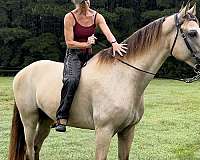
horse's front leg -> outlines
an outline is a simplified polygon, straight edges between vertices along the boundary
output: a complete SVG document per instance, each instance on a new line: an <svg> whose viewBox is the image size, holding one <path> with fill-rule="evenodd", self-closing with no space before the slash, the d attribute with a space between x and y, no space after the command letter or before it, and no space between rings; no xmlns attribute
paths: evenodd
<svg viewBox="0 0 200 160"><path fill-rule="evenodd" d="M96 160L106 160L107 158L107 156L111 140L111 139L113 135L113 130L109 127L99 127L97 128L96 129Z"/></svg>
<svg viewBox="0 0 200 160"><path fill-rule="evenodd" d="M134 135L134 130L135 126L131 126L118 133L118 154L119 160L128 160L129 158L129 154L130 150Z"/></svg>

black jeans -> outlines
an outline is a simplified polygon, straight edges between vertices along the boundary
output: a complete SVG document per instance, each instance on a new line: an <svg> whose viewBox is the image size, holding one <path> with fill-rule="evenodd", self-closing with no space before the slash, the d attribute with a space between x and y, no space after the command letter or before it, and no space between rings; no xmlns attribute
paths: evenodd
<svg viewBox="0 0 200 160"><path fill-rule="evenodd" d="M79 83L81 73L81 69L90 58L92 57L91 50L88 49L86 53L82 53L82 50L78 49L67 49L67 52L64 61L63 80L63 86L61 92L61 98L60 105L57 111L56 116L57 120L61 119L65 119L68 120L69 116L69 114L72 102L73 102L74 95Z"/></svg>

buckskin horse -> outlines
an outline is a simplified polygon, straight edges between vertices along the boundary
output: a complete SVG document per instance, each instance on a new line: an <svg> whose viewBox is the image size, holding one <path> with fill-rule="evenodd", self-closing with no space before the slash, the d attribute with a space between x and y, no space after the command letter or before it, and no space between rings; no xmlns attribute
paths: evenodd
<svg viewBox="0 0 200 160"><path fill-rule="evenodd" d="M164 62L169 56L173 56L177 59L185 62L197 70L200 68L198 62L200 47L200 32L199 23L196 17L196 4L191 9L188 4L176 14L156 20L137 31L123 42L128 44L127 54L122 57L118 56L113 57L111 48L103 50L94 56L82 70L80 82L74 98L69 117L68 126L95 130L96 140L96 160L106 160L111 139L116 133L118 136L118 156L120 160L128 160L131 146L134 134L135 125L139 122L143 115L144 109L144 102L143 97L145 89L156 73ZM43 142L49 133L51 124L56 118L56 112L59 105L61 88L62 88L62 79L63 63L56 62L45 60L41 60L33 63L21 70L15 77L13 83L14 99L15 97L14 113L12 123L11 136L9 152L9 160L20 160L24 159L35 160L39 160L39 153Z"/></svg>

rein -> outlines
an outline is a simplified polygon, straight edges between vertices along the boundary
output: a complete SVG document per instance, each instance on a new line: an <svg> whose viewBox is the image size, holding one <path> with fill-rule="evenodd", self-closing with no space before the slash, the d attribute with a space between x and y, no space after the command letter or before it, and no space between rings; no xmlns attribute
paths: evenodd
<svg viewBox="0 0 200 160"><path fill-rule="evenodd" d="M115 58L122 63L134 69L148 74L153 75L154 75L155 77L156 73L154 73L147 71L144 70L139 68L127 63L127 62L124 61L115 57L113 58ZM165 20L165 17L162 18L162 24Z"/></svg>
<svg viewBox="0 0 200 160"><path fill-rule="evenodd" d="M145 73L150 74L155 76L157 74L149 72L136 67L125 62L117 58L116 57L117 60L126 65L137 70Z"/></svg>
<svg viewBox="0 0 200 160"><path fill-rule="evenodd" d="M180 31L182 38L183 38L186 45L192 56L193 57L197 59L199 59L200 57L197 56L195 50L194 52L190 44L187 39L186 33L182 30L181 25L184 23L180 23L178 18L178 14L175 14L174 19L175 17L175 23L177 31L176 34L172 47L170 51L171 56L173 56L173 51L178 37L179 31ZM130 67L141 72L148 73L146 74L154 75L155 77L156 73L154 73L147 71L144 70L134 66L118 58L114 57L116 59L120 62L128 66L129 67ZM190 83L199 79L200 79L200 72L193 70L195 71L197 75L192 78L180 79L175 79L173 78L174 80L178 80L183 81L187 83ZM189 21L193 21L197 22L197 20L194 16L189 13L188 12L189 17L188 18ZM104 47L108 47L107 46L100 42L98 42L98 44ZM165 21L165 17L163 17L162 20L163 23ZM172 79L171 77L170 79Z"/></svg>
<svg viewBox="0 0 200 160"><path fill-rule="evenodd" d="M170 53L173 57L173 50L174 48L178 37L179 31L181 28L181 24L179 22L178 18L178 14L176 14L175 17L175 21L177 30L175 38L171 49ZM157 74L155 73L149 72L136 67L125 62L120 59L116 58L117 60L126 65L137 70L145 73L150 74L155 76ZM163 17L162 20L163 23L165 21L165 17Z"/></svg>
<svg viewBox="0 0 200 160"><path fill-rule="evenodd" d="M200 57L198 57L195 51L194 52L190 44L187 39L186 33L183 31L181 27L182 23L180 23L178 18L178 14L175 14L175 23L177 31L176 34L172 47L170 52L171 56L173 56L173 52L178 36L180 30L182 37L183 38L186 45L192 56L193 57L197 59L199 59ZM116 58L117 60L126 65L137 70L145 73L150 74L155 76L157 74L155 73L149 72L141 69L129 64L128 63L123 61L120 59ZM183 81L187 82L185 83L190 83L199 79L200 79L200 72L197 72L194 70L195 71L197 75L192 78L180 79L178 80ZM197 22L196 18L192 15L189 13L188 12L189 17L189 21L193 21ZM163 17L162 19L163 23L165 21L165 17ZM177 80L176 78L175 80Z"/></svg>

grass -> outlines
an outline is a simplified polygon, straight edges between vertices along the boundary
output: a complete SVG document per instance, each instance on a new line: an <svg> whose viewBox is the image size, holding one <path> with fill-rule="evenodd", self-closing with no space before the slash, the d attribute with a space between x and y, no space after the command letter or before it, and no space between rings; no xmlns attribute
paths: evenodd
<svg viewBox="0 0 200 160"><path fill-rule="evenodd" d="M143 118L136 128L135 136L130 155L130 159L141 160L199 160L200 158L200 98L199 100L200 92L200 82L196 82L191 84L187 84L182 82L169 80L153 80L146 90L145 95L145 112ZM53 129L44 144L41 153L41 160L51 160L55 159L62 160L90 160L95 158L95 141L94 131L85 130L72 128L68 128L68 132L64 134L55 132ZM12 82L13 78L0 77L0 160L6 160L7 156L12 113L13 98L12 89ZM112 141L109 153L108 160L117 160L117 139L115 135Z"/></svg>

